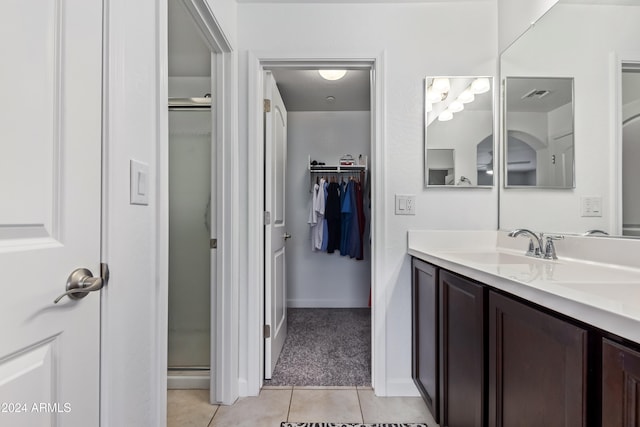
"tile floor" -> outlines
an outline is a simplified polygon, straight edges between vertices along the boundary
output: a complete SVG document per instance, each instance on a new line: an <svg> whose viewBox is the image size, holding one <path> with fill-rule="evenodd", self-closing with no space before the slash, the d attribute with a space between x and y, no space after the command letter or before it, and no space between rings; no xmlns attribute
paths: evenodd
<svg viewBox="0 0 640 427"><path fill-rule="evenodd" d="M414 423L426 423L431 427L437 426L421 398L417 397L376 397L371 387L264 387L258 397L248 397L239 399L234 405L228 406L208 405L208 390L168 390L168 427L240 427L244 426L259 427L279 427L282 421L299 422L313 422L378 423L391 422Z"/></svg>

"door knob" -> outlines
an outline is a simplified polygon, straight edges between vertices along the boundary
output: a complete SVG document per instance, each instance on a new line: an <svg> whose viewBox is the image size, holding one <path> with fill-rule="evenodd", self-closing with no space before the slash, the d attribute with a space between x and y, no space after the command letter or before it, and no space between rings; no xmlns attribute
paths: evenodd
<svg viewBox="0 0 640 427"><path fill-rule="evenodd" d="M283 237L284 239L285 240L290 239L292 236L288 233L284 233Z"/></svg>
<svg viewBox="0 0 640 427"><path fill-rule="evenodd" d="M57 304L63 297L67 296L71 299L76 300L83 298L90 292L97 291L103 287L106 280L108 280L108 270L105 263L103 269L103 277L94 277L91 271L85 268L79 268L73 271L68 278L65 292L53 301Z"/></svg>

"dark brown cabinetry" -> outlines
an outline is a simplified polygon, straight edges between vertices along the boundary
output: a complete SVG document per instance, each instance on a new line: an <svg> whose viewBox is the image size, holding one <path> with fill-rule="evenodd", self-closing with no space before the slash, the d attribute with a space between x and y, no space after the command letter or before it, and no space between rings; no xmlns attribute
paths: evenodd
<svg viewBox="0 0 640 427"><path fill-rule="evenodd" d="M441 374L440 389L441 408L440 413L440 424L444 427L481 427L485 425L485 349L484 339L486 287L454 274L441 270L439 275L440 289L440 370Z"/></svg>
<svg viewBox="0 0 640 427"><path fill-rule="evenodd" d="M430 410L436 422L439 422L438 377L438 289L437 268L415 258L412 261L412 305L413 329L412 333L413 349L412 376L417 387Z"/></svg>
<svg viewBox="0 0 640 427"><path fill-rule="evenodd" d="M585 426L587 422L586 416L587 388L587 331L568 322L496 293L490 292L489 309L489 427Z"/></svg>
<svg viewBox="0 0 640 427"><path fill-rule="evenodd" d="M626 346L603 338L602 349L602 427L629 427L640 426L640 353Z"/></svg>

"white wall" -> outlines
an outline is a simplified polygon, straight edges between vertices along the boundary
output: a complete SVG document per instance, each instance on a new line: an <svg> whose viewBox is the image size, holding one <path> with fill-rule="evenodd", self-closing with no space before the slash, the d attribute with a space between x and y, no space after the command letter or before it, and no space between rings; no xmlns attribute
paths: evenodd
<svg viewBox="0 0 640 427"><path fill-rule="evenodd" d="M337 251L333 254L312 251L308 221L310 196L310 173L308 169L308 155L312 159L330 164L338 164L340 156L351 153L357 160L359 154L370 157L371 129L370 111L340 111L336 112L288 112L287 186L286 214L288 230L292 236L287 245L287 297L289 307L367 307L371 280L371 258L369 240L369 214L364 237L364 260L358 261L342 255ZM370 203L365 197L365 208Z"/></svg>
<svg viewBox="0 0 640 427"><path fill-rule="evenodd" d="M237 7L236 0L204 0L206 2L229 42L229 43L234 51L237 47Z"/></svg>
<svg viewBox="0 0 640 427"><path fill-rule="evenodd" d="M406 251L407 229L495 229L497 218L497 190L447 189L423 189L424 175L424 78L428 75L495 75L497 63L496 43L497 37L496 7L494 1L466 3L391 4L292 4L282 3L238 5L239 86L239 152L241 165L247 161L249 150L254 150L259 141L248 140L247 95L247 53L303 58L376 57L384 55L383 83L386 98L382 110L381 136L383 156L375 166L384 172L382 204L375 206L376 214L382 217L382 234L376 237L380 275L376 279L382 295L387 299L381 302L386 310L386 378L377 378L376 393L394 395L417 394L411 379L410 261ZM242 213L240 239L242 255L247 253L248 201L246 195L247 175L240 174L240 209ZM416 216L393 216L395 193L416 195ZM248 289L255 289L255 284L248 285L247 271L240 271L240 320L248 316L246 301ZM239 373L241 381L245 381L253 363L242 358ZM240 338L241 348L248 343L249 325L241 323ZM458 32L451 28L466 28Z"/></svg>
<svg viewBox="0 0 640 427"><path fill-rule="evenodd" d="M163 3L152 0L135 1L109 0L107 9L107 51L105 101L105 164L104 211L103 258L109 265L112 274L109 283L102 291L101 426L155 426L163 424L161 389L167 389L158 369L166 359L166 355L158 355L156 338L163 340L156 333L162 320L158 282L156 239L157 235L157 210L159 196L156 190L156 143L159 136L157 102L157 90L159 86L157 16ZM130 158L149 164L149 206L129 205L129 164Z"/></svg>
<svg viewBox="0 0 640 427"><path fill-rule="evenodd" d="M498 29L499 33L498 40L498 48L501 53L520 36L534 23L548 11L559 0L497 0L498 6Z"/></svg>
<svg viewBox="0 0 640 427"><path fill-rule="evenodd" d="M576 188L572 190L521 190L509 189L502 192L500 200L500 227L504 229L523 227L550 232L584 232L590 229L602 229L615 233L616 214L615 190L618 173L616 166L615 127L613 112L615 99L612 82L616 79L612 65L612 53L638 52L637 41L640 37L640 7L558 4L529 32L502 55L502 75L574 77L575 117L574 132L575 140ZM582 217L580 211L582 196L601 196L603 201L603 217ZM593 31L604 25L608 28L615 26L615 30Z"/></svg>

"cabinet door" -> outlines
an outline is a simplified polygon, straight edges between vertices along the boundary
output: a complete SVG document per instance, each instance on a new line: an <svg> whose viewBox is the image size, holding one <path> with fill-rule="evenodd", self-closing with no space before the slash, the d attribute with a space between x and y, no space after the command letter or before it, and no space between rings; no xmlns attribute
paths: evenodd
<svg viewBox="0 0 640 427"><path fill-rule="evenodd" d="M415 383L433 416L435 421L439 423L438 374L438 362L437 357L438 353L437 284L437 268L424 262L414 258L412 262L412 325L413 344L412 375Z"/></svg>
<svg viewBox="0 0 640 427"><path fill-rule="evenodd" d="M627 427L640 426L640 353L607 339L603 339L602 356L602 367L603 371L602 386L602 427Z"/></svg>
<svg viewBox="0 0 640 427"><path fill-rule="evenodd" d="M489 301L489 426L494 427L535 427L569 427L586 425L587 369L587 331L563 320L491 291Z"/></svg>
<svg viewBox="0 0 640 427"><path fill-rule="evenodd" d="M441 409L441 426L446 427L482 427L485 422L485 346L484 342L485 314L484 305L486 288L469 280L442 270L439 277L440 286L440 311Z"/></svg>

